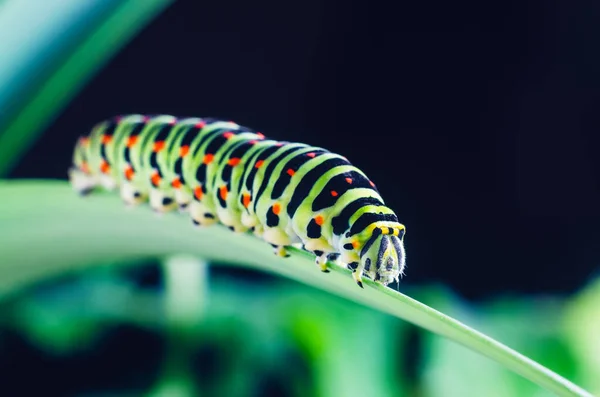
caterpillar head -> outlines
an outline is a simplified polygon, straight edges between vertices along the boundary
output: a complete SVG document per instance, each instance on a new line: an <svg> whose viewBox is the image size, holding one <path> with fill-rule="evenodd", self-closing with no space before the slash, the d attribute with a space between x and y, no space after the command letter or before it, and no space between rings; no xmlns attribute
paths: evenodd
<svg viewBox="0 0 600 397"><path fill-rule="evenodd" d="M379 227L375 228L372 234L362 247L360 251L360 264L359 268L362 268L365 275L374 280L386 285L399 280L400 275L402 275L405 265L405 252L403 242L403 238L405 230L404 226L400 225L394 228L385 227Z"/></svg>

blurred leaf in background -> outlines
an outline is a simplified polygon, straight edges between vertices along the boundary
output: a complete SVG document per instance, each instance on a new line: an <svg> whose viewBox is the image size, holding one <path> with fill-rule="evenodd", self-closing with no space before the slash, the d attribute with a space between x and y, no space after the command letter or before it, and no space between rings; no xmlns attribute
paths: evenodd
<svg viewBox="0 0 600 397"><path fill-rule="evenodd" d="M579 371L572 379L586 385L593 394L600 395L600 279L596 279L585 288L573 299L568 304L564 319L564 325L565 337L571 350L577 359Z"/></svg>
<svg viewBox="0 0 600 397"><path fill-rule="evenodd" d="M241 277L222 272L212 274L203 318L190 329L190 339L176 338L174 349L183 349L185 366L192 368L187 380L203 395L263 395L268 392L284 396L318 396L345 395L461 397L478 396L552 396L548 392L484 357L447 340L419 330L417 339L409 336L417 329L409 324L306 286L287 281L247 282ZM163 339L168 337L170 325L164 321L166 312L156 309L164 299L162 288L139 288L119 271L99 269L92 272L25 293L4 304L2 309L3 329L24 335L46 354L67 359L106 345L105 338L130 340L131 336L118 332L119 328L139 329ZM570 315L572 306L589 297L587 291L570 301L547 297L543 299L510 298L479 305L469 305L445 289L432 287L419 289L421 296L442 306L457 317L478 325L492 335L513 345L550 368L561 372L585 386L593 385L595 369L577 358L577 345L590 347L588 357L593 360L598 343L596 333L592 341L577 337L575 346L569 338L562 337L561 314ZM149 391L164 375L157 366L151 372L156 379L146 381L143 389L133 387L140 371L148 371L144 355L131 358L120 392ZM112 375L96 391L114 388L119 379ZM55 381L69 383L69 374L54 373ZM66 336L78 327L82 327L82 336L70 339ZM168 377L184 382L177 371L171 371ZM598 307L587 306L591 314L598 316ZM107 359L118 359L118 352L113 351ZM19 376L13 368L8 370L16 380ZM185 306L193 307L198 303L189 300ZM56 321L46 321L53 314ZM538 325L532 334L532 323Z"/></svg>
<svg viewBox="0 0 600 397"><path fill-rule="evenodd" d="M6 175L15 162L54 117L79 91L88 80L120 49L162 10L170 4L173 0L43 0L6 0L0 3L0 53L2 57L0 64L0 177Z"/></svg>

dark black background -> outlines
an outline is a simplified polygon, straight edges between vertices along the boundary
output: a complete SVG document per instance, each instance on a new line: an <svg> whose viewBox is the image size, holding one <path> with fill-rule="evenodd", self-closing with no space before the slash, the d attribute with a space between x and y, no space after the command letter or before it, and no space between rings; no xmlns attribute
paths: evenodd
<svg viewBox="0 0 600 397"><path fill-rule="evenodd" d="M407 284L437 282L449 285L466 297L479 297L502 292L569 292L579 287L594 274L600 259L600 163L597 158L600 96L600 3L591 0L574 2L516 1L489 2L401 1L392 3L316 1L259 3L244 1L178 1L146 29L109 64L62 113L10 176L65 178L75 138L104 117L131 112L223 117L259 130L277 139L299 141L322 146L346 156L374 180L386 200L407 227Z"/></svg>

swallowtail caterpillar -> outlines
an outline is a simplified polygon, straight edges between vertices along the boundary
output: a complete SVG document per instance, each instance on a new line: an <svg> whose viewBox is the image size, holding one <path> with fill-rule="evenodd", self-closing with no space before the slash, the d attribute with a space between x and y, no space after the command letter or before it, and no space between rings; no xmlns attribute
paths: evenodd
<svg viewBox="0 0 600 397"><path fill-rule="evenodd" d="M362 287L362 277L366 276L384 285L398 280L405 266L405 252L403 242L405 229L393 211L386 206L374 184L345 158L324 149L300 143L284 142L268 139L262 134L232 122L206 118L178 118L171 116L126 115L115 117L97 124L89 134L81 137L75 147L72 166L69 171L70 180L76 191L84 195L98 186L111 190L118 188L124 202L133 205L148 201L155 211L164 212L179 209L188 213L195 225L206 226L219 222L236 232L252 232L273 246L276 255L287 256L286 246L299 245L316 255L316 263L322 271L327 271L326 262L328 258L351 269L356 283Z"/></svg>

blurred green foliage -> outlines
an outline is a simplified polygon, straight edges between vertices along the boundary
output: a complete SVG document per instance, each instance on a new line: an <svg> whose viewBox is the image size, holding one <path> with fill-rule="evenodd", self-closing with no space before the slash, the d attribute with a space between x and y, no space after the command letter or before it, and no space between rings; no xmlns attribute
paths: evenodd
<svg viewBox="0 0 600 397"><path fill-rule="evenodd" d="M89 79L125 44L173 0L43 0L5 0L0 6L0 53L2 57L0 64L0 177L5 175L48 123L78 92Z"/></svg>
<svg viewBox="0 0 600 397"><path fill-rule="evenodd" d="M221 271L212 272L201 311L196 298L179 300L178 307L191 321L168 322L168 285L140 286L134 274L110 267L91 271L27 290L5 302L1 308L0 357L5 356L7 348L1 337L9 331L23 336L31 346L60 362L99 349L107 338L129 338L119 333L120 327L130 327L168 341L154 367L150 369L140 361L147 359L141 354L123 376L131 381L122 383L120 393L145 395L167 390L186 391L180 395L259 396L268 392L288 396L543 396L553 395L490 360L447 340L422 331L402 321L308 287L287 281L266 279L250 282L243 276ZM577 296L566 300L549 297L499 299L486 304L467 304L442 287L419 288L419 295L428 295L452 314L477 325L491 335L516 347L532 358L598 392L596 375L600 373L597 353L600 331L598 303L599 281ZM112 390L119 383L116 377L95 391ZM152 374L142 385L133 381L141 375L139 371ZM164 364L173 351L178 353L167 369ZM183 290L178 295L197 294L197 289ZM158 264L135 267L137 273ZM119 357L115 351L114 357L105 358L101 365ZM580 318L591 319L596 316L583 328ZM61 382L69 383L70 375L65 373ZM163 267L159 281L169 270Z"/></svg>

